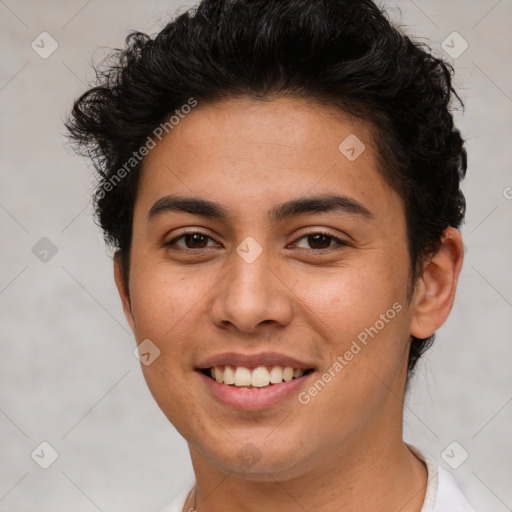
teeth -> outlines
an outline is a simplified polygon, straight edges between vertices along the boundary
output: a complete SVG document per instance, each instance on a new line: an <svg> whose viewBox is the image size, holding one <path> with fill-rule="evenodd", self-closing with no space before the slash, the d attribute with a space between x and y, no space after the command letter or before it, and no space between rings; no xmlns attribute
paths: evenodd
<svg viewBox="0 0 512 512"><path fill-rule="evenodd" d="M277 383L281 383L283 379L282 380L283 374L282 367L280 366L273 366L271 370L269 375L269 379L271 383L275 384Z"/></svg>
<svg viewBox="0 0 512 512"><path fill-rule="evenodd" d="M252 375L252 387L261 387L268 386L270 377L268 371L265 367L261 366L253 370Z"/></svg>
<svg viewBox="0 0 512 512"><path fill-rule="evenodd" d="M226 384L230 385L235 384L235 373L232 367L230 366L225 366L223 377L223 382Z"/></svg>
<svg viewBox="0 0 512 512"><path fill-rule="evenodd" d="M214 367L214 377L216 381L222 383L223 381L223 373L220 368L216 367Z"/></svg>
<svg viewBox="0 0 512 512"><path fill-rule="evenodd" d="M294 373L293 368L289 367L285 367L285 368L283 372L283 380L287 382L292 380L293 379Z"/></svg>
<svg viewBox="0 0 512 512"><path fill-rule="evenodd" d="M269 369L264 366L260 366L252 370L244 367L234 367L226 365L224 368L216 366L210 369L211 377L218 382L237 387L246 387L250 386L258 388L269 386L271 384L278 384L284 381L288 382L294 379L302 377L304 370L300 369L295 369L291 367L274 366Z"/></svg>
<svg viewBox="0 0 512 512"><path fill-rule="evenodd" d="M251 371L244 367L237 367L234 376L234 383L236 387L245 386L250 386L252 383Z"/></svg>

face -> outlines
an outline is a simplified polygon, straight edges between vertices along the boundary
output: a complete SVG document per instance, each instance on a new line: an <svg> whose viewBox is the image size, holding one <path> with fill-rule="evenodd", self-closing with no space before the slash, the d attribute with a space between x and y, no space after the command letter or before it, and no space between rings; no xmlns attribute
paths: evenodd
<svg viewBox="0 0 512 512"><path fill-rule="evenodd" d="M146 157L134 210L129 302L121 287L119 267L116 276L127 316L138 343L151 339L151 354L159 354L150 365L141 365L148 386L161 409L188 442L194 463L247 474L252 479L267 473L290 475L302 473L373 442L375 448L401 429L401 402L406 374L408 344L412 314L407 302L409 267L403 201L378 173L376 151L368 127L324 106L316 105L301 99L279 98L263 102L250 99L234 99L195 107ZM211 378L209 368L216 366L219 382Z"/></svg>

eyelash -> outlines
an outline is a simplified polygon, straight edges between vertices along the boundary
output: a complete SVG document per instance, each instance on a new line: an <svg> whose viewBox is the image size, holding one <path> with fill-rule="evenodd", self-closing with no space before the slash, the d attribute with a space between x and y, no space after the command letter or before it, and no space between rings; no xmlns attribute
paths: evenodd
<svg viewBox="0 0 512 512"><path fill-rule="evenodd" d="M338 243L337 247L334 246L323 249L298 249L303 251L307 251L315 253L324 252L329 252L332 250L339 250L351 244L334 236L330 233L325 231L315 231L303 235L296 239L294 243L308 237L316 235L322 235ZM197 230L190 230L182 233L163 245L169 249L176 250L172 246L178 241L188 235L198 234L206 237L211 240L215 240L205 233ZM209 249L208 247L201 249L192 249L180 247L178 250L183 250L188 252L201 251L204 249Z"/></svg>

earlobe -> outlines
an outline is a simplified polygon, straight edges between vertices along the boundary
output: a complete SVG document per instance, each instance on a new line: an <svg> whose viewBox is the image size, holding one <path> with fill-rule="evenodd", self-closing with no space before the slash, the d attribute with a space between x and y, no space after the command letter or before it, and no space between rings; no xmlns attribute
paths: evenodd
<svg viewBox="0 0 512 512"><path fill-rule="evenodd" d="M448 227L444 232L441 244L438 250L429 260L425 266L423 274L416 286L411 308L411 335L421 339L429 338L446 320L452 308L459 276L463 261L464 254L461 233L453 227Z"/></svg>
<svg viewBox="0 0 512 512"><path fill-rule="evenodd" d="M134 320L133 315L131 309L131 304L129 294L124 279L122 262L121 258L121 254L119 250L117 250L114 255L113 261L114 265L114 277L117 289L121 300L124 313L127 321L133 333L134 330Z"/></svg>

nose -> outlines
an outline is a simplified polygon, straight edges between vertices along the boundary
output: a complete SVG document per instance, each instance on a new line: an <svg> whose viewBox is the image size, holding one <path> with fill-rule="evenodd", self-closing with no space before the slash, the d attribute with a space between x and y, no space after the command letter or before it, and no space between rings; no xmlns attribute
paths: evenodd
<svg viewBox="0 0 512 512"><path fill-rule="evenodd" d="M231 268L224 277L216 288L216 293L211 308L211 319L216 326L224 329L229 328L236 329L245 333L254 333L264 325L271 324L282 327L290 323L293 315L293 294L286 285L286 279L270 267L264 251L256 260L250 263L246 261L236 253L232 256L233 262Z"/></svg>

